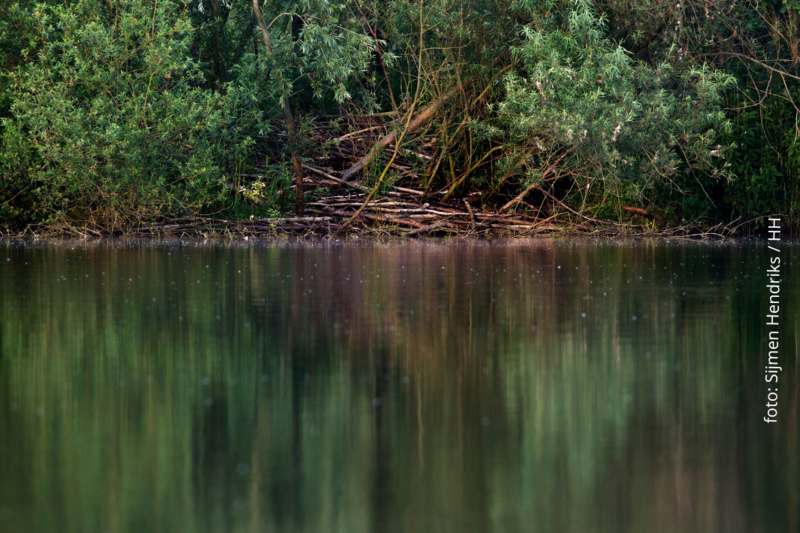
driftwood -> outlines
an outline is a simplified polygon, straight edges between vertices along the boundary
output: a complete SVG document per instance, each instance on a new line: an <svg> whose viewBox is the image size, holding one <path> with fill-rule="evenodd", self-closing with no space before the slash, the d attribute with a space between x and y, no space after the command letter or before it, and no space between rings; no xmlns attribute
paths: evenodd
<svg viewBox="0 0 800 533"><path fill-rule="evenodd" d="M476 219L471 207L469 203L465 198L463 201L466 208L470 216L473 231L474 230L476 229Z"/></svg>
<svg viewBox="0 0 800 533"><path fill-rule="evenodd" d="M493 212L476 212L469 203L463 200L466 210L457 208L455 204L446 204L442 202L422 202L418 197L407 194L402 196L396 192L385 197L364 205L365 195L361 194L323 198L309 204L309 210L323 217L341 218L350 217L359 220L381 222L398 226L409 226L416 228L406 234L411 236L443 231L478 234L487 232L514 233L557 229L551 226L542 227L543 224L553 219L553 215L544 219L517 214L511 215Z"/></svg>
<svg viewBox="0 0 800 533"><path fill-rule="evenodd" d="M369 189L360 185L348 182L334 176L319 169L303 164L303 168L315 173L321 175L330 180L353 189L357 190L361 192L369 192Z"/></svg>
<svg viewBox="0 0 800 533"><path fill-rule="evenodd" d="M446 220L441 220L434 223L420 228L412 231L407 234L411 236L429 232L445 227L450 226Z"/></svg>

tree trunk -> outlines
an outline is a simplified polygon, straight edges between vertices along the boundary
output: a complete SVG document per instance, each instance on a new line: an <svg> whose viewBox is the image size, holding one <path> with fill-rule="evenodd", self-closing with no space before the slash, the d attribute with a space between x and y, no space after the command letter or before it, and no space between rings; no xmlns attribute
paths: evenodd
<svg viewBox="0 0 800 533"><path fill-rule="evenodd" d="M303 172L302 162L297 152L297 134L293 117L289 105L288 99L284 96L281 100L281 107L289 139L289 149L291 154L295 176L296 196L296 212L298 216L302 216L304 211L303 176ZM253 0L253 4L254 14L261 30L264 43L267 55L274 61L274 57L272 54L271 42L268 29L264 21L259 4L259 0ZM277 63L272 67L277 77L278 73Z"/></svg>

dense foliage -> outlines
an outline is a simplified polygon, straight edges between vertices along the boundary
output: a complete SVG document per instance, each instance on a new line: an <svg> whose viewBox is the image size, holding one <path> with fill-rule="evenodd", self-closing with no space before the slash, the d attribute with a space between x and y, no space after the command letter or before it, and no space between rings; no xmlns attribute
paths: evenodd
<svg viewBox="0 0 800 533"><path fill-rule="evenodd" d="M77 222L90 222L107 227L123 226L157 215L193 213L217 201L221 176L239 163L253 142L245 134L259 124L259 118L238 103L236 90L222 94L200 88L204 76L189 55L193 28L180 5L162 0L143 17L142 2L123 0L110 12L93 2L79 2L69 6L35 6L30 15L36 22L32 37L38 45L35 59L7 74L14 93L9 118L4 121L4 167L12 189L29 190L33 211L25 214L47 222L63 218ZM27 49L21 53L24 62L32 52Z"/></svg>
<svg viewBox="0 0 800 533"><path fill-rule="evenodd" d="M302 185L302 165L316 154L307 140L315 136L315 120L380 114L401 143L419 153L423 145L433 156L418 165L416 186L450 197L478 193L483 203L509 209L547 210L563 207L586 216L618 219L631 216L622 206L643 207L667 224L745 221L776 212L786 214L794 228L800 226L800 146L797 122L800 93L800 32L797 0L696 1L482 0L417 2L386 0L287 0L253 4L252 0L0 1L0 226L20 228L32 223L65 224L111 229L200 214L234 217L287 210L291 180ZM380 154L365 167L367 179L380 173L389 155ZM411 132L412 117L429 118ZM303 187L296 196L302 211Z"/></svg>

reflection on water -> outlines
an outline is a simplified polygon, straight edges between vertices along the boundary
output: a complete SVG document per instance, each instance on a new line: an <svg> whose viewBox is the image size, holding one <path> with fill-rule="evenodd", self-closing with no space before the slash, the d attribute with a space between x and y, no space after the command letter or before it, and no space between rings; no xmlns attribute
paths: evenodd
<svg viewBox="0 0 800 533"><path fill-rule="evenodd" d="M529 241L498 244L265 244L248 247L170 243L79 246L0 246L0 529L4 532L600 532L797 532L800 491L796 366L799 299L792 283L784 286L780 423L764 424L763 270L767 262L758 245L720 246L660 243L606 243ZM787 263L784 278L791 281L798 269ZM785 264L797 250L784 251Z"/></svg>

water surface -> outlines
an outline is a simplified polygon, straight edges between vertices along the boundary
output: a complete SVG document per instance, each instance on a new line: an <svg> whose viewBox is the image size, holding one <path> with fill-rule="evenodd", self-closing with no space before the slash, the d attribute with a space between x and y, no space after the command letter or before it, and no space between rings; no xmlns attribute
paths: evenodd
<svg viewBox="0 0 800 533"><path fill-rule="evenodd" d="M792 247L783 250L784 266L779 423L764 424L766 390L762 373L766 357L766 256L763 244L718 245L639 242L536 241L497 243L430 243L345 245L330 243L232 245L170 242L79 245L0 245L0 530L5 533L182 532L672 532L797 532L800 491L796 364L800 312Z"/></svg>

